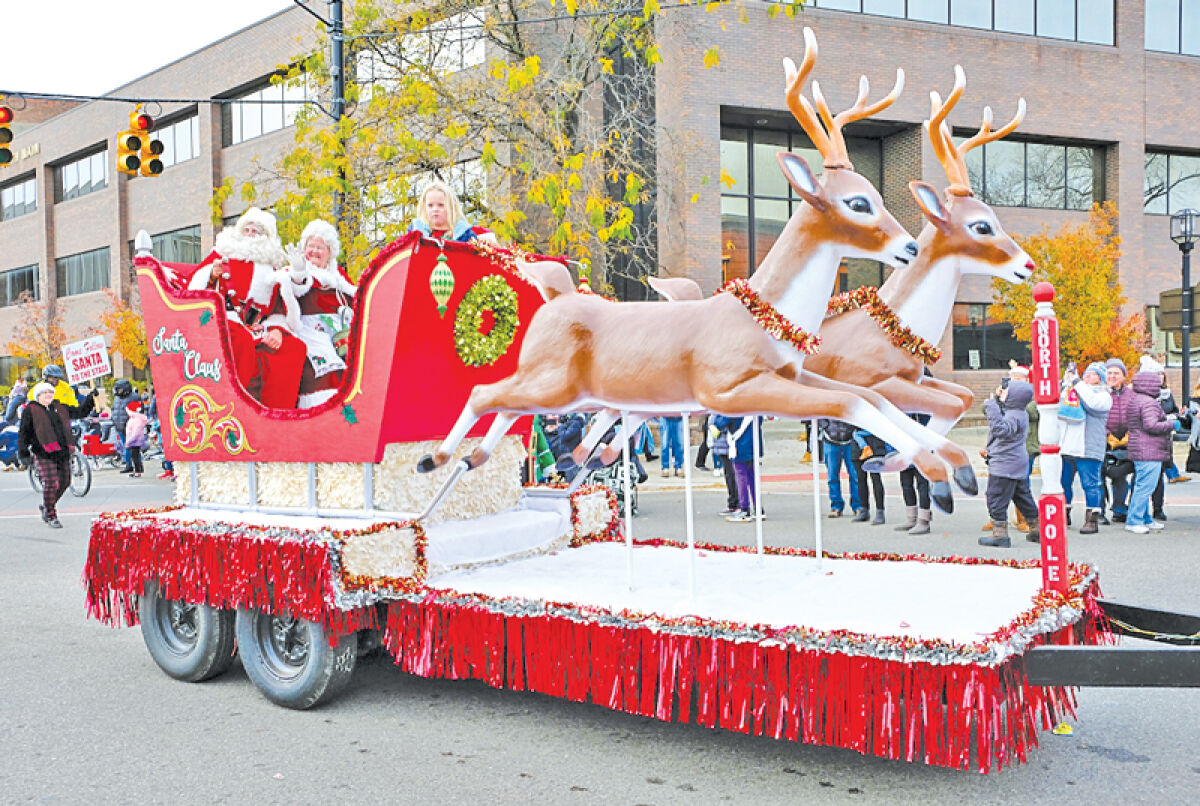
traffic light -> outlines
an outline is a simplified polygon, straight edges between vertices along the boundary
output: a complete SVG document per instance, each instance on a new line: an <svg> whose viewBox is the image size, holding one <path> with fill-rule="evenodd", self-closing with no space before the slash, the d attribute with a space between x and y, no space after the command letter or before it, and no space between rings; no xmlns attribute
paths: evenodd
<svg viewBox="0 0 1200 806"><path fill-rule="evenodd" d="M142 147L142 139L139 133L134 131L123 131L117 135L117 168L119 172L133 176L137 176L141 164L140 151Z"/></svg>
<svg viewBox="0 0 1200 806"><path fill-rule="evenodd" d="M12 161L14 155L8 146L12 141L13 135L10 127L14 117L13 111L10 107L0 104L0 167L8 166Z"/></svg>
<svg viewBox="0 0 1200 806"><path fill-rule="evenodd" d="M154 124L153 118L149 115L136 110L130 114L130 128L139 136L139 168L138 173L143 176L156 176L162 173L164 166L160 156L164 150L163 143L153 136L150 131Z"/></svg>

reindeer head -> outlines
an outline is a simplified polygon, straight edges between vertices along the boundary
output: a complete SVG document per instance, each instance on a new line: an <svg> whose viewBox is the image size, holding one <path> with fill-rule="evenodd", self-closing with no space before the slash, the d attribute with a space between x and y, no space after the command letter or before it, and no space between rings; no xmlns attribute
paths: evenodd
<svg viewBox="0 0 1200 806"><path fill-rule="evenodd" d="M875 259L898 268L908 265L918 254L918 244L884 206L881 196L871 183L853 170L842 131L844 125L873 115L893 104L904 87L904 72L898 68L895 86L887 96L868 107L869 83L865 76L860 77L858 96L853 106L835 116L831 112L816 81L811 82L816 111L803 94L803 86L815 63L818 51L815 35L807 26L804 30L805 54L798 69L789 57L783 60L787 82L786 98L789 108L824 159L824 172L821 182L817 181L806 162L797 155L785 152L778 155L780 165L791 186L809 204L811 211L802 208L801 213L821 220L807 222L826 242L838 245L841 256Z"/></svg>
<svg viewBox="0 0 1200 806"><path fill-rule="evenodd" d="M1004 231L992 209L972 195L964 155L971 149L999 139L1015 130L1023 119L1026 108L1024 98L1020 99L1015 117L1002 128L992 132L992 110L985 106L981 128L974 136L955 147L945 118L960 98L965 88L965 76L961 67L956 65L954 87L944 104L936 91L931 93L932 113L925 126L934 150L950 181L944 206L936 191L925 183L911 183L910 187L931 227L922 233L922 251L928 250L927 260L956 257L960 273L990 275L1016 283L1024 282L1033 272L1035 265L1027 253Z"/></svg>

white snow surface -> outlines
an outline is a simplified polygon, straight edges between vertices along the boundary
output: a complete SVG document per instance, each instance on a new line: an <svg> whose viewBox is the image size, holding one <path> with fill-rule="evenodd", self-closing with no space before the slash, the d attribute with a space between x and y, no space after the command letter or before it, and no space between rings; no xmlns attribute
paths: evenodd
<svg viewBox="0 0 1200 806"><path fill-rule="evenodd" d="M666 547L635 547L633 551L634 590L629 591L625 544L599 543L495 566L454 572L428 580L429 587L496 597L510 597L656 614L667 618L691 615L749 625L849 631L874 636L901 636L966 644L980 643L1030 609L1041 584L1041 570L988 565L824 559L820 569L815 558L725 552L697 551L695 597L689 595L687 549Z"/></svg>
<svg viewBox="0 0 1200 806"><path fill-rule="evenodd" d="M192 521L249 525L263 527L273 527L293 529L299 531L315 531L325 529L344 531L366 529L381 521L394 521L394 518L373 519L350 517L321 517L290 514L276 514L243 510L235 511L185 506L179 509L146 515L152 518L184 522Z"/></svg>

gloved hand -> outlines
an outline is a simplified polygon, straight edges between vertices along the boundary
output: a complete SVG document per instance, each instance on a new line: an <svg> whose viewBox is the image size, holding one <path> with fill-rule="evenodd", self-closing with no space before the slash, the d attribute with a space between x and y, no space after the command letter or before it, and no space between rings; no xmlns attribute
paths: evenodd
<svg viewBox="0 0 1200 806"><path fill-rule="evenodd" d="M293 281L297 283L305 283L308 278L308 262L299 248L295 246L288 246L285 251L289 261L289 273Z"/></svg>

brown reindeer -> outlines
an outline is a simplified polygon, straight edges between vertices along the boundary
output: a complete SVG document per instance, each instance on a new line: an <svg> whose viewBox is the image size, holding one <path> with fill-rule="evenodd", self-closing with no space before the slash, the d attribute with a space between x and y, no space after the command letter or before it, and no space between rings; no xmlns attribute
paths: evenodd
<svg viewBox="0 0 1200 806"><path fill-rule="evenodd" d="M495 411L497 417L481 444L459 464L466 470L480 465L521 414L573 410L604 410L603 419L620 410L650 413L674 413L707 410L734 415L766 414L803 419L829 417L858 424L893 445L931 480L939 507L953 509L944 461L955 467L955 480L974 493L974 476L963 450L912 421L878 394L801 371L805 353L793 342L772 336L734 293L668 305L646 302L615 302L576 292L565 267L550 262L523 266L549 300L535 314L526 333L516 372L504 380L475 388L456 425L435 454L424 457L416 469L426 473L449 462L455 448L478 417ZM789 327L811 332L822 322L840 260L858 256L903 267L918 255L917 243L884 207L876 188L852 169L841 130L846 123L872 115L892 104L904 85L901 70L891 94L868 107L869 88L863 76L855 105L833 117L814 81L813 92L820 116L800 93L817 56L815 36L805 28L806 51L799 69L785 58L788 105L824 157L825 172L819 183L801 157L785 152L777 157L788 181L803 200L747 286L759 302L775 315L776 331ZM919 205L937 192L925 184L926 194L914 194Z"/></svg>
<svg viewBox="0 0 1200 806"><path fill-rule="evenodd" d="M955 148L945 119L966 89L962 68L956 65L954 87L943 104L937 92L931 92L932 112L925 126L935 152L949 179L945 205L925 188L914 188L915 193L926 196L922 208L928 222L918 239L921 251L916 261L902 272L893 272L877 294L905 328L931 346L941 341L963 275L970 274L993 276L1020 283L1028 278L1035 267L1028 254L1005 233L991 207L972 196L965 160L967 151L1010 134L1021 122L1025 113L1025 99L1020 99L1016 116L1002 128L991 131L992 112L986 107L979 132ZM906 412L931 414L930 428L944 434L971 406L975 397L967 387L923 375L924 360L898 344L863 307L828 317L820 328L824 349L806 360L803 367L824 376L858 383L875 391ZM883 469L897 469L905 464L897 457L884 464Z"/></svg>

